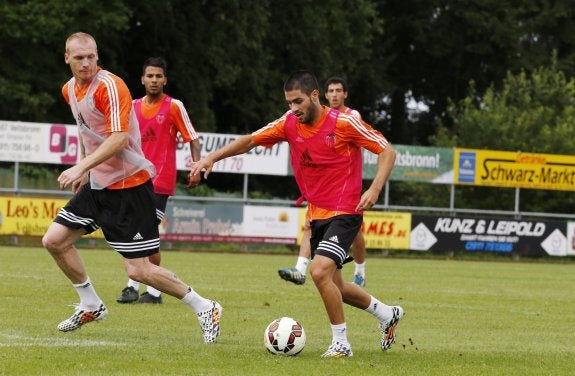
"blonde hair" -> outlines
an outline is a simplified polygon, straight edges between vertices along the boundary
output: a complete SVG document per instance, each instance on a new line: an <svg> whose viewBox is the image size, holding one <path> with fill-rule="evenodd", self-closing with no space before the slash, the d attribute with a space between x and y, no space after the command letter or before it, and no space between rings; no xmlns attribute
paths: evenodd
<svg viewBox="0 0 575 376"><path fill-rule="evenodd" d="M94 37L87 33L81 32L77 32L72 34L67 38L66 43L66 47L65 52L69 54L69 45L72 40L79 39L85 41L93 41L94 45L96 45L96 52L97 50L97 45L95 40Z"/></svg>

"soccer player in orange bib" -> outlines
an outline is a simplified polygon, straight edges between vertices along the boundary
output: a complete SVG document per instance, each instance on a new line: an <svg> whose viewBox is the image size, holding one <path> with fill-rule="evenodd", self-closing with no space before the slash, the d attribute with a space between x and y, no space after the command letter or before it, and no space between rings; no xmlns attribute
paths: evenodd
<svg viewBox="0 0 575 376"><path fill-rule="evenodd" d="M156 173L153 182L157 217L161 225L164 219L168 198L174 195L177 177L176 150L178 143L178 132L184 143L189 143L191 155L191 162L200 160L201 147L199 139L182 102L165 94L164 88L168 81L167 76L167 62L161 57L152 57L147 59L143 65L141 80L146 92L145 97L133 101L135 113L138 120L142 142L142 149L145 157L155 165ZM139 282L129 278L127 285L117 299L118 303L162 303L161 292L151 286L147 286L147 290L139 297ZM199 174L193 177L189 175L188 188L196 187L201 180ZM154 265L160 265L162 255L158 252L148 257Z"/></svg>
<svg viewBox="0 0 575 376"><path fill-rule="evenodd" d="M361 286L342 280L342 266L351 260L348 251L362 224L364 210L370 209L376 202L392 170L395 159L395 152L382 134L358 118L321 105L317 80L310 71L296 71L284 83L284 96L289 109L283 116L251 134L242 136L205 157L195 164L192 171L194 175L204 170L206 179L216 162L222 159L247 152L259 145L269 147L281 141L289 142L290 150L290 162L301 194L308 202L306 215L311 227L311 276L324 304L332 328L332 342L322 357L346 357L354 355L348 339L343 303L365 310L378 320L381 331L381 349L386 352L395 341L397 325L404 315L403 307L387 305L366 292ZM362 195L362 147L378 155L377 172L369 188Z"/></svg>
<svg viewBox="0 0 575 376"><path fill-rule="evenodd" d="M297 261L294 268L280 268L278 271L279 276L285 280L300 285L304 284L306 279L306 273L311 253L309 240L311 235L310 224L306 220L303 231L303 237L301 242ZM361 120L361 116L359 112L344 105L348 95L347 85L344 79L339 77L330 77L325 84L325 98L329 101L329 106L345 114L352 115ZM366 247L365 240L363 234L360 229L353 242L352 246L355 269L353 282L358 285L363 287L366 283L365 269Z"/></svg>

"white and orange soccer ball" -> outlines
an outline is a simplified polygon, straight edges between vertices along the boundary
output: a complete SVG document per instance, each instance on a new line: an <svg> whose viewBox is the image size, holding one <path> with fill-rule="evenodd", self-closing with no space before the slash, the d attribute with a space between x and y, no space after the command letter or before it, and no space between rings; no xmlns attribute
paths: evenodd
<svg viewBox="0 0 575 376"><path fill-rule="evenodd" d="M306 335L302 325L297 321L289 317L282 317L272 321L267 327L264 334L264 345L269 352L275 355L279 355L294 356L300 353L304 348L306 341Z"/></svg>

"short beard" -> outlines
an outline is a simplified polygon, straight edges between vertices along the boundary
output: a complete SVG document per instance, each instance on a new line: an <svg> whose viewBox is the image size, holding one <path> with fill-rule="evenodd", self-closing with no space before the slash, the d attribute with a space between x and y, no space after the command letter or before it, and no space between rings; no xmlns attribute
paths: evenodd
<svg viewBox="0 0 575 376"><path fill-rule="evenodd" d="M308 125L313 125L313 119L315 118L316 110L315 106L310 106L308 109L307 119L304 121L300 121L300 123Z"/></svg>

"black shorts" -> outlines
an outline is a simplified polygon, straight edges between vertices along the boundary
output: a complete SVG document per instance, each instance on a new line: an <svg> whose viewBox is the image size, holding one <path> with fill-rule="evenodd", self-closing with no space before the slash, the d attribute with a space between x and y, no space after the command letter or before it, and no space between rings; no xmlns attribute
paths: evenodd
<svg viewBox="0 0 575 376"><path fill-rule="evenodd" d="M342 269L343 264L354 260L348 253L352 243L360 229L363 219L363 215L341 215L324 220L313 221L310 223L311 227L311 237L310 241L311 247L311 254L312 260L315 255L320 255L328 257L335 261L338 269Z"/></svg>
<svg viewBox="0 0 575 376"><path fill-rule="evenodd" d="M83 186L80 190L59 212L54 221L72 229L84 229L87 234L92 232L101 227L106 240L111 247L126 258L137 258L146 257L158 252L160 244L155 197L151 180L143 184L132 188L113 190L108 189L98 190L91 189L89 183Z"/></svg>
<svg viewBox="0 0 575 376"><path fill-rule="evenodd" d="M155 197L155 201L156 213L158 221L157 223L160 224L164 218L167 205L167 202L169 198L169 195L165 194L159 194L155 193L154 195Z"/></svg>

